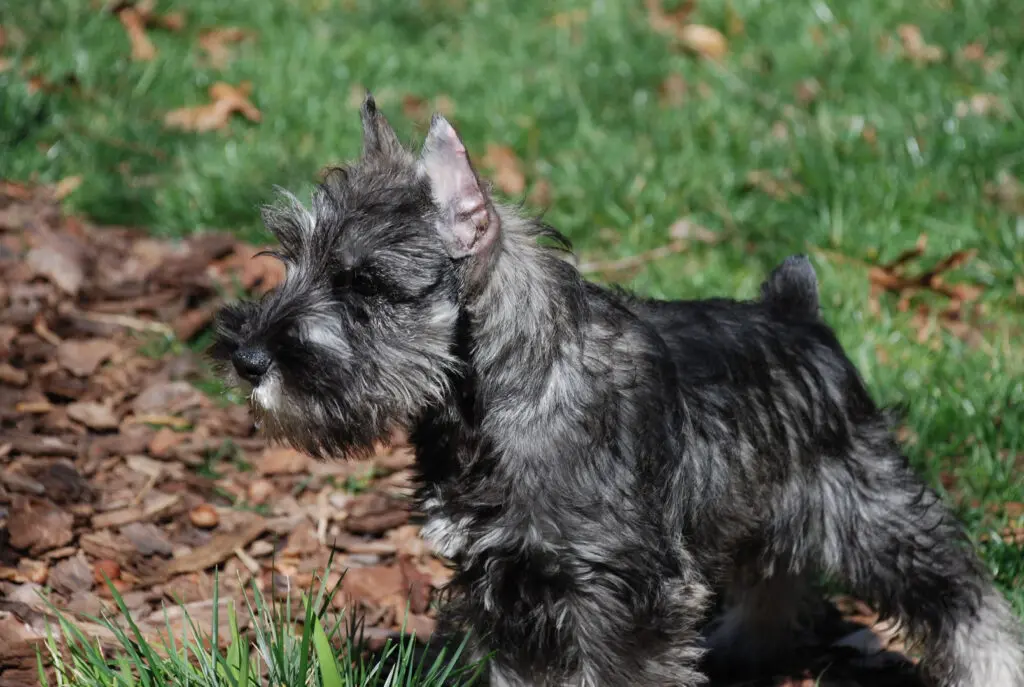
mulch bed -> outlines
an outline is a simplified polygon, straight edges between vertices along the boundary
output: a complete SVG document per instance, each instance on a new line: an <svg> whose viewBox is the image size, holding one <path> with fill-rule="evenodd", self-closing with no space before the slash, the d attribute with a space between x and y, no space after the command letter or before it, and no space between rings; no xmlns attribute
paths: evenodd
<svg viewBox="0 0 1024 687"><path fill-rule="evenodd" d="M346 571L333 611L355 610L365 621L368 640L378 643L401 627L425 638L435 625L434 596L450 577L447 566L419 539L415 513L410 510L412 454L401 443L364 461L316 462L291 449L268 445L256 432L247 409L204 394L192 382L210 378L206 362L194 352L153 355L170 336L188 342L206 331L225 293L266 291L281 280L281 267L270 258L253 258L258 250L222 233L199 234L183 241L159 240L135 229L96 226L63 214L51 189L0 181L0 684L37 684L34 644L43 639L50 612L38 593L49 587L53 603L79 618L86 633L111 642L105 631L82 616L115 609L103 577L111 579L144 633L157 638L165 629L164 606L182 602L201 628L211 626L214 570L219 568L220 604L239 603L244 588L254 580L268 596L298 598L333 557L330 582ZM848 681L859 669L846 653L832 651L808 659L813 672L756 683L802 685L827 665L834 684L904 684L908 682ZM852 602L845 612L874 626L871 614ZM221 637L227 637L227 612L222 612Z"/></svg>

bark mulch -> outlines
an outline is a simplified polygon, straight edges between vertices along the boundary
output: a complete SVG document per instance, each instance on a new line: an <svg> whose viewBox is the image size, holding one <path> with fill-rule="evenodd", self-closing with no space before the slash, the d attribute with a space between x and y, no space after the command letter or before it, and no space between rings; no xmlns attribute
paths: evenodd
<svg viewBox="0 0 1024 687"><path fill-rule="evenodd" d="M226 293L267 291L282 278L280 268L271 258L253 258L258 250L224 233L204 233L180 241L162 240L128 227L98 227L62 213L52 190L0 181L0 685L36 684L35 649L52 617L39 592L49 589L50 599L103 642L114 639L83 616L115 611L104 576L119 590L143 633L157 638L165 631L164 607L182 603L201 628L212 623L214 568L219 569L220 603L241 602L242 590L254 580L267 595L298 598L333 557L329 581L344 577L332 610L354 611L364 618L368 640L378 643L401 627L424 638L435 628L434 596L449 578L449 569L418 537L419 526L410 506L412 455L401 443L364 461L316 462L291 449L270 445L256 433L247 409L200 390L211 374L201 355L167 343L201 338ZM864 661L863 654L834 649L808 658L809 672L794 668L793 677L772 677L756 684L807 686L823 670L835 679L820 684L911 684L886 680L900 671L873 671L870 682L847 681ZM865 608L848 601L845 611L877 630L851 636L890 642Z"/></svg>

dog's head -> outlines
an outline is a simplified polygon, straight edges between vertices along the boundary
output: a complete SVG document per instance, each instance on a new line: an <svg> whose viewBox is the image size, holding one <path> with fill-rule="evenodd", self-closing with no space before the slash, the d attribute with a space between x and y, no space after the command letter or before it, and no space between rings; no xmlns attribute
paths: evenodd
<svg viewBox="0 0 1024 687"><path fill-rule="evenodd" d="M268 434L316 456L345 455L367 450L397 427L406 426L429 406L442 400L458 363L454 351L460 298L470 284L479 281L496 246L501 218L471 165L462 142L448 122L436 115L419 156L404 148L369 95L362 108L364 143L362 156L356 163L329 171L313 195L310 210L287 192L283 203L263 210L264 223L281 245L273 254L287 266L284 283L260 300L229 305L219 314L212 356L222 362L228 382L250 387L253 410Z"/></svg>

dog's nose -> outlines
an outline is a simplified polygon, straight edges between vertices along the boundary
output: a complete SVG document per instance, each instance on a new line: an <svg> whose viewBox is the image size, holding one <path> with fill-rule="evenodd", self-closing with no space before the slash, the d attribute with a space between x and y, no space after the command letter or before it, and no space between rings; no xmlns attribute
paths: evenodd
<svg viewBox="0 0 1024 687"><path fill-rule="evenodd" d="M239 375L251 383L256 384L268 370L271 364L271 358L269 352L261 346L243 346L235 351L232 357L233 366Z"/></svg>

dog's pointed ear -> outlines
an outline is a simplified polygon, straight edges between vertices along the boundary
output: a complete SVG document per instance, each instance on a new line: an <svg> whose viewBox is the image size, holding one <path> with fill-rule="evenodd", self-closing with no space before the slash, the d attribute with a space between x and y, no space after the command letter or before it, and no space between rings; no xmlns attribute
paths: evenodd
<svg viewBox="0 0 1024 687"><path fill-rule="evenodd" d="M361 110L361 116L363 132L363 158L403 156L407 154L393 129L385 117L378 109L371 93L367 92Z"/></svg>
<svg viewBox="0 0 1024 687"><path fill-rule="evenodd" d="M457 258L478 254L493 243L500 230L500 220L487 190L481 182L470 161L464 144L451 124L442 115L434 114L424 145L420 162L422 171L429 180L434 201L442 213L437 228L451 256Z"/></svg>

